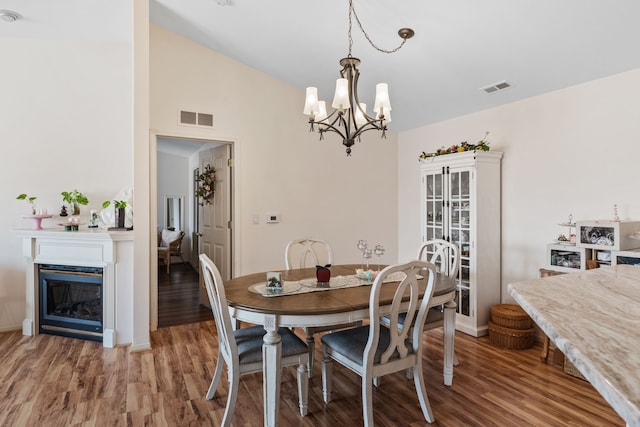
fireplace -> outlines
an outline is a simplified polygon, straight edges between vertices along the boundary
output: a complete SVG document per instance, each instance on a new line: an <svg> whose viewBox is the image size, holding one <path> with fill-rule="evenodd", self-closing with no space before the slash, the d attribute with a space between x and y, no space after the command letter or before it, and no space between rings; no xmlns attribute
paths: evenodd
<svg viewBox="0 0 640 427"><path fill-rule="evenodd" d="M112 348L118 345L131 345L136 351L150 348L147 304L140 303L137 308L135 302L137 298L144 298L144 289L149 283L142 283L136 288L133 281L134 273L133 262L135 257L133 245L134 231L114 231L81 228L77 231L69 232L60 227L40 230L24 229L14 231L22 240L22 252L26 260L26 314L22 326L23 335L34 336L40 333L73 333L73 337L89 338L101 341L104 347ZM61 278L70 279L69 295L84 301L83 316L92 312L91 319L85 319L68 316L62 305L57 314L50 301L41 301L40 269L56 272L64 276L51 279L53 284ZM76 297L78 279L85 282L86 288L82 292L87 294ZM99 307L103 311L101 316L96 316L90 308ZM88 271L75 271L71 266L78 266L89 267ZM61 285L53 287L64 296L66 287ZM41 318L53 322L41 328L40 323ZM93 302L100 295L101 305ZM134 330L138 333L134 341ZM64 321L72 324L59 323Z"/></svg>
<svg viewBox="0 0 640 427"><path fill-rule="evenodd" d="M38 264L38 270L39 284L38 288L39 308L39 333L72 337L102 342L103 338L103 269L99 267L73 266L50 264Z"/></svg>

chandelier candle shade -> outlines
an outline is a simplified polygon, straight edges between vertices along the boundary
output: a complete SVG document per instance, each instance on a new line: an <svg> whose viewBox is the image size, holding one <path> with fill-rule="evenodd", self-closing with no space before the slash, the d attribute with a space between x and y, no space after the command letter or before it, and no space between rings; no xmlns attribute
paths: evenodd
<svg viewBox="0 0 640 427"><path fill-rule="evenodd" d="M402 41L398 47L392 50L385 50L376 46L364 30L353 7L353 0L349 0L349 18L348 37L349 45L348 56L340 60L341 69L339 73L341 77L337 79L333 101L331 105L334 110L328 115L325 101L319 100L316 87L307 87L305 103L303 113L309 117L310 130L314 132L316 125L320 134L320 140L323 140L324 133L329 131L337 133L342 139L346 150L347 156L351 156L351 148L362 133L371 130L377 130L381 132L381 137L386 137L387 124L391 121L390 111L392 110L387 83L380 83L376 85L376 92L373 110L373 116L369 116L366 111L366 104L359 102L357 87L358 83L360 59L352 57L352 16L356 20L361 30L371 45L377 50L384 53L392 53L400 49L409 38L413 37L414 31L406 27L398 31Z"/></svg>

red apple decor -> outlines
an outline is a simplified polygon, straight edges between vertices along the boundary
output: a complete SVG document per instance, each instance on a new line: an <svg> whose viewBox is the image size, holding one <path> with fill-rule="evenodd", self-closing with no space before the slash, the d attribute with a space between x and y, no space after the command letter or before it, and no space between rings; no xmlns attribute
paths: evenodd
<svg viewBox="0 0 640 427"><path fill-rule="evenodd" d="M316 271L317 283L318 287L328 287L330 281L331 275L331 271L329 268L332 264L328 264L324 266L316 265Z"/></svg>

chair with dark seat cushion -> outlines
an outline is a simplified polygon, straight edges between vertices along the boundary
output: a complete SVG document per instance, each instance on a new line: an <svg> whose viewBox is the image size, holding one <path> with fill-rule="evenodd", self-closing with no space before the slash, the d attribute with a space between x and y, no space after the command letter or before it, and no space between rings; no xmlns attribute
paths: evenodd
<svg viewBox="0 0 640 427"><path fill-rule="evenodd" d="M434 239L424 243L419 250L417 259L429 261L436 266L438 272L444 274L454 279L457 277L460 263L460 258L458 246L443 239ZM425 331L441 327L444 325L444 313L445 307L439 306L430 309L424 327ZM402 327L406 321L402 312L399 317L398 322ZM455 367L459 364L455 351L453 355ZM386 315L382 320L383 324L388 325L389 320ZM411 378L411 373L407 371L407 377ZM451 307L445 309L454 310L455 308ZM455 314L453 318L455 321Z"/></svg>
<svg viewBox="0 0 640 427"><path fill-rule="evenodd" d="M322 369L323 381L323 396L326 403L331 402L333 360L338 362L362 377L362 401L364 422L365 426L373 426L373 378L382 376L411 368L418 397L423 414L426 420L431 423L434 419L427 396L422 368L422 330L434 289L435 266L428 262L415 260L407 263L387 267L378 274L371 288L369 308L369 325L325 334L321 339L323 351ZM386 294L393 292L389 328L380 323L380 295L383 288ZM397 321L403 301L409 298L408 306L405 312L407 321L420 325L412 329L413 337L408 336L411 328L400 328ZM427 284L424 296L420 296L419 275L424 277ZM385 279L397 272L403 273L393 277L400 282L384 283Z"/></svg>
<svg viewBox="0 0 640 427"><path fill-rule="evenodd" d="M266 332L262 326L254 326L233 331L222 279L218 269L206 254L200 254L200 261L205 284L212 309L218 335L219 345L218 357L213 379L206 395L207 400L212 399L215 394L222 375L223 365L227 365L229 389L225 411L222 422L222 426L229 426L233 417L239 386L239 376L263 371L263 338ZM281 366L297 365L297 376L300 412L303 417L307 414L308 379L306 371L309 358L307 345L287 328L279 328L279 333L282 339Z"/></svg>

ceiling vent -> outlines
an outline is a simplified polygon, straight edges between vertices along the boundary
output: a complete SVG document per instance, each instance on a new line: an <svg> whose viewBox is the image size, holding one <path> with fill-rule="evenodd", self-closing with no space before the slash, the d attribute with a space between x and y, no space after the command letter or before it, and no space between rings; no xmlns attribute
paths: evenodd
<svg viewBox="0 0 640 427"><path fill-rule="evenodd" d="M180 110L179 113L179 124L184 125L192 126L213 127L213 115L209 113L194 112L190 111Z"/></svg>
<svg viewBox="0 0 640 427"><path fill-rule="evenodd" d="M506 81L502 81L502 82L495 83L485 87L484 87L480 89L488 94L496 93L497 92L508 88L512 85Z"/></svg>

